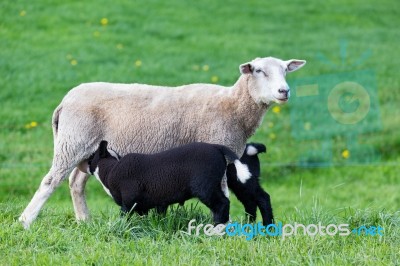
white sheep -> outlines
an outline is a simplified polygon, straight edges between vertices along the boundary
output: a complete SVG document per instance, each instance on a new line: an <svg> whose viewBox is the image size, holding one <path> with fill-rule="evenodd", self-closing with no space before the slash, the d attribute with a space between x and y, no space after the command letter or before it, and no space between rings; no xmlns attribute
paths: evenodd
<svg viewBox="0 0 400 266"><path fill-rule="evenodd" d="M52 122L54 141L54 153L52 165L32 199L19 218L26 229L36 218L43 205L68 174L71 173L69 183L77 220L85 220L89 218L89 214L84 193L85 184L89 176L87 172L87 160L96 150L101 140L108 140L110 148L122 156L132 152L141 153L155 153L192 142L204 142L225 145L239 155L243 152L247 139L252 136L260 124L264 115L272 103L284 103L289 99L290 93L285 77L286 73L295 71L307 62L294 59L285 61L271 57L253 59L253 61L240 65L241 76L231 88L209 84L193 84L176 87L153 86L140 84L90 83L82 84L69 91L53 114Z"/></svg>

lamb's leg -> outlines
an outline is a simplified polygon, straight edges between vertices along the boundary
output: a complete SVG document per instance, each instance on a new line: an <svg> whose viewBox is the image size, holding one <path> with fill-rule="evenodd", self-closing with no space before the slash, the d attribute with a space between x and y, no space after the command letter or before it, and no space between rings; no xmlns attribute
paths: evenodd
<svg viewBox="0 0 400 266"><path fill-rule="evenodd" d="M243 205L245 209L246 214L249 216L249 221L252 222L256 220L257 208L257 202L255 198L257 191L249 192L249 190L252 191L252 186L247 189L243 189L243 186L250 186L247 184L242 184L244 185L236 186L232 186L231 189L237 198Z"/></svg>
<svg viewBox="0 0 400 266"><path fill-rule="evenodd" d="M260 187L257 189L256 196L257 204L260 210L262 216L263 222L264 225L268 225L274 223L274 219L273 214L270 197L270 195Z"/></svg>
<svg viewBox="0 0 400 266"><path fill-rule="evenodd" d="M75 214L77 220L85 220L89 219L89 212L86 201L85 194L85 189L86 183L90 175L81 171L76 167L71 174L69 178L69 183L70 191L73 203Z"/></svg>
<svg viewBox="0 0 400 266"><path fill-rule="evenodd" d="M211 195L209 195L199 196L200 201L204 203L208 208L210 208L213 214L213 219L215 224L227 223L229 220L229 212L230 202L229 200L223 192L219 189L218 189Z"/></svg>
<svg viewBox="0 0 400 266"><path fill-rule="evenodd" d="M216 202L216 206L211 208L213 213L213 219L215 224L227 223L229 220L229 215L230 201L225 196L219 197L220 201L218 202Z"/></svg>
<svg viewBox="0 0 400 266"><path fill-rule="evenodd" d="M250 222L254 222L256 220L257 210L257 201L248 199L250 200L247 200L241 201L244 206L246 214L248 215L249 219Z"/></svg>
<svg viewBox="0 0 400 266"><path fill-rule="evenodd" d="M121 217L122 217L126 216L129 212L129 210L126 206L126 205L123 204L121 207L120 212Z"/></svg>
<svg viewBox="0 0 400 266"><path fill-rule="evenodd" d="M53 162L51 169L43 179L38 189L34 195L32 199L23 212L19 218L19 220L23 225L26 230L34 220L35 220L44 204L54 191L65 178L74 166L66 164L68 165L62 164L65 166L63 167L59 164Z"/></svg>
<svg viewBox="0 0 400 266"><path fill-rule="evenodd" d="M246 214L249 216L249 221L252 222L256 220L257 210L257 202L258 201L254 200L254 195L245 195L238 193L235 194L239 200L243 205L245 209Z"/></svg>
<svg viewBox="0 0 400 266"><path fill-rule="evenodd" d="M145 208L136 208L138 209L134 209L134 213L135 211L139 216L143 216L148 215L149 211L149 209Z"/></svg>
<svg viewBox="0 0 400 266"><path fill-rule="evenodd" d="M156 209L157 214L165 216L167 211L168 206L164 206L166 205L162 206L157 206Z"/></svg>

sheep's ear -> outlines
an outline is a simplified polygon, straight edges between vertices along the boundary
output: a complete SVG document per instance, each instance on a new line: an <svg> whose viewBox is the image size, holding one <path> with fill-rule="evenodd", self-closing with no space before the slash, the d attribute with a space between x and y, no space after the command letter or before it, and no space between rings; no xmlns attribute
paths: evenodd
<svg viewBox="0 0 400 266"><path fill-rule="evenodd" d="M306 61L304 60L291 59L286 61L285 62L287 66L287 72L292 72L297 70L304 66L306 63Z"/></svg>
<svg viewBox="0 0 400 266"><path fill-rule="evenodd" d="M107 145L108 145L107 141L101 141L99 149L100 154L100 158L105 158L107 155Z"/></svg>
<svg viewBox="0 0 400 266"><path fill-rule="evenodd" d="M240 70L241 74L250 74L252 73L254 69L253 65L249 62L250 63L241 64L239 68Z"/></svg>

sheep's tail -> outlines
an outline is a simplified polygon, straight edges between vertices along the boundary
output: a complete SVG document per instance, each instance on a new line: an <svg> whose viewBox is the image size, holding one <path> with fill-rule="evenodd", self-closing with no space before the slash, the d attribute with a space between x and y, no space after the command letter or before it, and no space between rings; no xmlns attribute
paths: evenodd
<svg viewBox="0 0 400 266"><path fill-rule="evenodd" d="M53 113L52 119L52 123L53 135L54 141L56 140L58 133L59 119L62 109L61 103L55 110Z"/></svg>
<svg viewBox="0 0 400 266"><path fill-rule="evenodd" d="M220 145L216 145L217 148L221 150L221 151L227 159L229 164L230 163L234 163L236 169L237 177L241 183L246 183L247 180L251 178L251 174L249 170L247 165L242 163L239 159L239 157L230 149L224 146Z"/></svg>

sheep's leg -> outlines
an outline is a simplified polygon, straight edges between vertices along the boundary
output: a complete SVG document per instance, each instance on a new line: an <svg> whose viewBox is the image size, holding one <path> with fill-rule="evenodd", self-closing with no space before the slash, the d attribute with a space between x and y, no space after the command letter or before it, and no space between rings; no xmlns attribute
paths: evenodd
<svg viewBox="0 0 400 266"><path fill-rule="evenodd" d="M227 178L226 171L222 179L221 184L221 189L225 196L225 197L229 199L229 191Z"/></svg>
<svg viewBox="0 0 400 266"><path fill-rule="evenodd" d="M76 167L71 174L69 178L69 183L70 191L73 203L76 219L83 221L89 219L89 212L86 201L85 194L85 189L86 183L90 175L81 171Z"/></svg>
<svg viewBox="0 0 400 266"><path fill-rule="evenodd" d="M50 196L65 178L70 171L72 170L73 166L69 167L59 167L58 164L53 163L53 164L50 170L47 174L43 179L38 189L34 195L32 199L19 218L19 220L23 225L26 230L34 220L35 220L44 204Z"/></svg>
<svg viewBox="0 0 400 266"><path fill-rule="evenodd" d="M273 214L270 197L270 195L260 187L257 189L256 196L257 204L260 210L262 216L263 222L264 225L268 225L274 223L274 219Z"/></svg>

